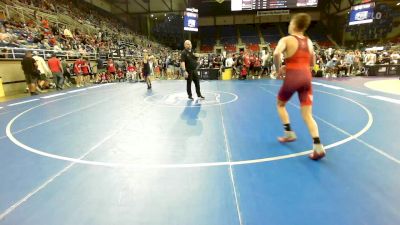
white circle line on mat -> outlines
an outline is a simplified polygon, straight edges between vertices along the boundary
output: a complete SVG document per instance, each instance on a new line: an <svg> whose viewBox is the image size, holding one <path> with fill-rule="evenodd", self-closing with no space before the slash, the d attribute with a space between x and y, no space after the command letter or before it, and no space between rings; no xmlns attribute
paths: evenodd
<svg viewBox="0 0 400 225"><path fill-rule="evenodd" d="M157 96L168 96L174 94L181 94L185 92L176 92L165 94L166 95L161 94L157 94L149 96L148 95L145 99L144 97L144 102L151 105L161 107L170 107L177 108L196 107L201 107L218 106L227 104L232 103L238 100L239 98L239 96L235 94L230 92L218 91L205 91L202 93L210 93L215 94L222 93L230 95L234 97L233 99L226 102L209 104L205 104L187 105L177 105L159 104L153 103L148 100L151 98ZM201 104L201 102L203 100L199 100Z"/></svg>
<svg viewBox="0 0 400 225"><path fill-rule="evenodd" d="M16 145L27 151L46 157L81 164L114 168L126 168L141 169L164 168L188 168L211 167L226 166L247 165L280 160L297 157L309 154L313 150L306 150L301 152L279 156L262 158L247 160L233 161L229 162L225 161L217 162L192 163L172 164L144 164L122 163L113 163L87 160L72 158L64 156L48 153L34 148L24 144L15 138L11 131L11 127L16 120L23 115L28 112L43 105L42 104L26 110L17 115L8 122L6 129L6 136ZM344 139L325 146L326 150L339 146L359 137L369 130L373 122L373 116L369 109L360 103L349 98L326 92L325 93L347 100L361 107L368 115L368 122L360 131Z"/></svg>

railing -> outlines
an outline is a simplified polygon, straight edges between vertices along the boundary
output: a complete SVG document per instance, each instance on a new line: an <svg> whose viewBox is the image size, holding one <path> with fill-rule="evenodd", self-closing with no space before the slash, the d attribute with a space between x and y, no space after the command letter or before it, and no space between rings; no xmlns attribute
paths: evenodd
<svg viewBox="0 0 400 225"><path fill-rule="evenodd" d="M20 16L24 23L25 22L26 22L27 17L31 19L34 19L34 15L35 11L37 16L43 17L45 18L50 22L58 24L59 23L57 15L55 14L46 13L41 11L41 9L33 9L26 7L20 6L16 6L6 5L5 9L6 9L8 19L9 18L11 18L11 12L16 12L18 16Z"/></svg>
<svg viewBox="0 0 400 225"><path fill-rule="evenodd" d="M43 49L16 48L12 47L0 47L0 60L20 60L24 57L26 52L29 51L34 52L38 55L44 58L45 60L51 57L54 52L58 57L64 58L68 60L73 60L79 58L81 54L77 51L59 51ZM82 55L90 60L95 60L99 58L105 59L109 58L118 59L136 59L141 57L141 55L136 53L137 54L132 54L123 50L112 49L114 50L110 50L103 52L95 52L84 54Z"/></svg>
<svg viewBox="0 0 400 225"><path fill-rule="evenodd" d="M65 22L63 23L68 24L69 27L73 29L78 28L88 33L92 34L96 32L96 28L92 25L82 24L80 23L75 19L67 15L61 14L59 16L59 20Z"/></svg>
<svg viewBox="0 0 400 225"><path fill-rule="evenodd" d="M321 48L319 44L318 43L318 42L313 41L313 45L315 46L316 50L318 50L318 52Z"/></svg>
<svg viewBox="0 0 400 225"><path fill-rule="evenodd" d="M87 31L87 32L92 34L97 33L97 29L96 25L86 24L82 24L80 23L69 15L61 14L57 14L53 12L48 11L44 12L42 9L28 5L26 5L17 2L16 6L6 4L0 1L0 13L2 10L7 18L11 20L12 16L16 16L20 18L25 24L28 19L34 19L35 10L37 15L47 19L48 21L53 23L67 25L70 30L76 28ZM22 59L25 53L28 49L24 48L4 47L0 47L1 53L0 51L1 57L0 58L15 59ZM122 57L138 57L134 54L127 54L125 51L121 54L119 50L110 50L105 54L115 58ZM30 49L28 50L42 52L44 59L46 56L46 54L51 54L56 51L51 50L35 49ZM75 57L76 53L75 52L71 53L71 51L59 51L56 53L65 53L63 57L71 58ZM140 43L143 38L138 36L130 37L130 35L123 34L122 37L128 38L129 37L135 40L135 43ZM153 42L147 42L154 46L158 46L160 45ZM108 27L107 30L111 30ZM96 52L91 54L97 54ZM101 52L99 55L102 56Z"/></svg>
<svg viewBox="0 0 400 225"><path fill-rule="evenodd" d="M15 7L13 7L9 5L5 5L5 7L3 8L5 12L6 16L7 19L11 19L12 15L14 15L20 17L25 24L26 20L25 17L24 12L19 9Z"/></svg>
<svg viewBox="0 0 400 225"><path fill-rule="evenodd" d="M5 17L0 19L2 19L7 18L5 10L0 10L0 13L1 17Z"/></svg>
<svg viewBox="0 0 400 225"><path fill-rule="evenodd" d="M46 59L50 58L53 53L57 54L57 56L62 57L67 59L75 59L79 57L80 56L79 52L75 51L59 51L43 49L18 48L12 47L0 47L0 58L3 59L10 59L17 60L22 59L27 51L36 52L40 56ZM94 53L89 53L84 56L88 57L92 60L92 59L96 59L98 54L96 52Z"/></svg>
<svg viewBox="0 0 400 225"><path fill-rule="evenodd" d="M6 5L9 7L13 7L18 9L26 13L27 14L31 14L29 15L33 16L35 11L36 11L37 15L40 16L46 17L49 21L56 22L57 22L58 13L50 11L44 9L29 5L21 3L17 1L14 1L15 5L14 6Z"/></svg>

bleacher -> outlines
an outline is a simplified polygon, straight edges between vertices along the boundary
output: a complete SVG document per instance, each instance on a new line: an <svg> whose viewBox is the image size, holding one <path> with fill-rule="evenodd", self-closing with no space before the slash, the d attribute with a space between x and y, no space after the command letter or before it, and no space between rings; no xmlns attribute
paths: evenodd
<svg viewBox="0 0 400 225"><path fill-rule="evenodd" d="M225 44L224 47L225 51L230 52L236 52L237 48L236 50L236 45L234 44Z"/></svg>
<svg viewBox="0 0 400 225"><path fill-rule="evenodd" d="M217 29L213 26L207 26L203 27L200 27L200 39L201 43L200 50L207 53L210 52L212 52L216 43L217 35Z"/></svg>
<svg viewBox="0 0 400 225"><path fill-rule="evenodd" d="M221 26L220 29L220 43L223 45L225 50L229 52L235 52L236 50L236 45L238 42L236 28L233 24L232 26Z"/></svg>
<svg viewBox="0 0 400 225"><path fill-rule="evenodd" d="M237 34L235 26L231 25L233 26L221 26L220 29L220 41L222 45L232 45L237 44Z"/></svg>
<svg viewBox="0 0 400 225"><path fill-rule="evenodd" d="M307 35L312 39L310 40L317 42L319 46L324 47L329 47L333 46L333 44L328 38L326 34L327 34L327 31L323 24L317 22L313 22L307 31Z"/></svg>
<svg viewBox="0 0 400 225"><path fill-rule="evenodd" d="M256 52L260 51L260 47L259 44L246 44L246 48L254 52Z"/></svg>
<svg viewBox="0 0 400 225"><path fill-rule="evenodd" d="M240 36L242 40L242 42L246 44L247 45L254 44L258 44L260 43L260 39L255 25L240 25L239 28Z"/></svg>
<svg viewBox="0 0 400 225"><path fill-rule="evenodd" d="M0 41L1 54L1 58L6 59L21 59L27 50L36 51L45 59L54 52L69 59L73 59L81 55L85 55L91 59L95 59L98 56L105 58L110 57L139 57L142 47L162 48L159 44L153 42L142 36L136 34L126 27L124 23L117 20L109 13L101 11L92 11L98 9L88 3L79 6L66 2L53 2L56 7L51 10L32 5L27 5L14 0L12 4L7 4L0 2L1 19L6 22L7 29L7 33L3 34ZM69 38L65 35L65 30L69 30L73 36ZM44 21L47 23L46 27Z"/></svg>
<svg viewBox="0 0 400 225"><path fill-rule="evenodd" d="M280 40L281 36L279 29L276 24L261 24L260 26L260 30L265 42L270 43L271 47L277 46L276 45L279 40Z"/></svg>

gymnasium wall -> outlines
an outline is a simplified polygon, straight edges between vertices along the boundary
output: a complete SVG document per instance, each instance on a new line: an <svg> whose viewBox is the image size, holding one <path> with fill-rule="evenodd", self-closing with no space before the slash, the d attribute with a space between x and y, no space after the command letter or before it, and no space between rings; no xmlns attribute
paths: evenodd
<svg viewBox="0 0 400 225"><path fill-rule="evenodd" d="M0 75L2 78L3 82L3 86L6 96L10 94L11 93L19 92L23 92L25 90L26 86L25 81L25 77L21 67L21 61L17 60L8 60L6 61L4 60L0 61Z"/></svg>
<svg viewBox="0 0 400 225"><path fill-rule="evenodd" d="M2 78L3 82L3 86L6 96L14 94L20 92L18 93L24 92L26 87L25 78L23 71L21 67L21 61L19 60L1 60L0 63L0 75ZM91 65L96 65L96 61L91 61ZM75 61L68 61L68 63L72 63Z"/></svg>

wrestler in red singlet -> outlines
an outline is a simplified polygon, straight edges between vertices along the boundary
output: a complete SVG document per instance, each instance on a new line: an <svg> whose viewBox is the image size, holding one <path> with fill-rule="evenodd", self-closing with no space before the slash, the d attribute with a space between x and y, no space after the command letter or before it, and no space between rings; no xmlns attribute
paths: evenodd
<svg viewBox="0 0 400 225"><path fill-rule="evenodd" d="M280 40L274 52L274 60L275 66L279 72L279 76L285 69L281 69L281 57L283 53L287 56L285 68L286 72L286 76L277 98L277 108L279 116L283 124L285 131L285 136L277 139L282 143L295 141L297 137L295 133L291 128L289 115L286 109L286 104L295 92L297 92L301 105L301 114L313 139L313 151L310 155L310 158L314 160L318 160L324 157L326 153L323 146L320 141L318 127L312 115L312 105L313 101L311 79L312 79L311 68L315 62L315 56L312 43L304 34L311 22L311 17L307 14L301 13L295 15L290 22L289 29L290 36L285 37Z"/></svg>
<svg viewBox="0 0 400 225"><path fill-rule="evenodd" d="M298 95L301 105L312 105L312 88L311 81L312 77L310 68L311 56L310 51L308 47L308 38L305 37L301 38L294 35L290 35L296 38L298 42L298 48L295 54L289 58L285 59L286 67L286 76L283 85L280 90L277 98L281 101L286 102L290 99L295 92L298 92Z"/></svg>

